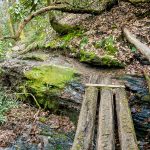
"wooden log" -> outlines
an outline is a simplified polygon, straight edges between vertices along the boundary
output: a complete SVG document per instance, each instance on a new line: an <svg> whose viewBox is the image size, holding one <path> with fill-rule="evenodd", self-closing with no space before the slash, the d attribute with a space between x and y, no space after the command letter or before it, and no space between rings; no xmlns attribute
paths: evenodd
<svg viewBox="0 0 150 150"><path fill-rule="evenodd" d="M102 88L100 93L101 93L100 103L99 112L98 127L97 144L97 150L115 150L115 143L114 126L114 118L113 120L114 113L113 98L113 94L111 89ZM111 83L110 79L105 77L101 82L101 83L106 84L111 84Z"/></svg>
<svg viewBox="0 0 150 150"><path fill-rule="evenodd" d="M110 85L106 84L85 84L86 87L91 87L104 88L125 88L125 86L123 85L116 85L110 84L112 85L108 84Z"/></svg>
<svg viewBox="0 0 150 150"><path fill-rule="evenodd" d="M85 96L82 105L79 117L78 124L74 141L73 145L71 149L72 150L87 150L92 149L92 142L94 134L94 130L96 114L97 102L98 93L98 89L95 87L88 87L87 89L86 87ZM96 83L97 77L94 77L90 80L93 81L95 83Z"/></svg>
<svg viewBox="0 0 150 150"><path fill-rule="evenodd" d="M128 105L128 101L126 95L125 89L121 88L117 88L116 90L115 88L116 100L116 104L117 118L118 126L119 138L121 149L122 150L138 150L137 142L135 132L131 115L130 109Z"/></svg>
<svg viewBox="0 0 150 150"><path fill-rule="evenodd" d="M136 47L150 62L150 48L146 45L142 43L137 39L136 38L131 32L128 32L130 31L126 28L123 28L123 32L128 41Z"/></svg>

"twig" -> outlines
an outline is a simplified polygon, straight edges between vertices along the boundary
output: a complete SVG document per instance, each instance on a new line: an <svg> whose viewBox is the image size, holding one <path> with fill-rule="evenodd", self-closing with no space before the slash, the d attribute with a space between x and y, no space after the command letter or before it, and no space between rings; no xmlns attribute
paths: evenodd
<svg viewBox="0 0 150 150"><path fill-rule="evenodd" d="M32 97L34 100L39 109L41 109L41 107L35 97L32 93L26 93L27 94L31 96L32 96ZM25 93L15 93L16 94L25 95Z"/></svg>

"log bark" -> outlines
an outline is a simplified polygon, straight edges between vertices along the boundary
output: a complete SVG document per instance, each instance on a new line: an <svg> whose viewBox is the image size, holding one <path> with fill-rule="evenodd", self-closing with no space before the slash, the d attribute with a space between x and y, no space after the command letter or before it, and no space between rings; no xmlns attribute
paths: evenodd
<svg viewBox="0 0 150 150"><path fill-rule="evenodd" d="M146 45L141 42L130 32L129 31L127 28L123 28L123 32L128 41L136 47L140 52L141 53L150 61L150 48Z"/></svg>
<svg viewBox="0 0 150 150"><path fill-rule="evenodd" d="M97 150L115 150L115 143L114 126L114 111L113 98L113 94L111 89L108 89L103 87L101 90L100 104L99 111L98 127L97 144ZM101 81L101 83L106 84L111 84L111 80L108 78L104 77Z"/></svg>
<svg viewBox="0 0 150 150"><path fill-rule="evenodd" d="M116 102L117 118L118 125L119 139L121 147L121 150L138 150L137 142L134 128L131 115L130 109L128 105L128 101L126 95L125 89L123 88L118 88L115 90L116 98Z"/></svg>
<svg viewBox="0 0 150 150"><path fill-rule="evenodd" d="M87 150L92 149L92 142L94 134L94 130L96 114L97 102L98 93L98 89L94 87L88 87L87 89L86 87L85 96L82 105L82 106L79 117L78 124L74 141L73 145L71 150ZM96 82L97 78L98 77L93 77L92 79L93 81L91 82Z"/></svg>

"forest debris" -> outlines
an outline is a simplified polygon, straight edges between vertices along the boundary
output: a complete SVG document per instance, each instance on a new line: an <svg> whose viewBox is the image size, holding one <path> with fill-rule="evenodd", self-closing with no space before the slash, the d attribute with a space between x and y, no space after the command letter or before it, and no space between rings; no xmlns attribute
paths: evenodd
<svg viewBox="0 0 150 150"><path fill-rule="evenodd" d="M5 147L10 145L10 143L12 143L16 137L16 134L12 131L14 130L10 130L6 129L8 130L0 130L0 147Z"/></svg>
<svg viewBox="0 0 150 150"><path fill-rule="evenodd" d="M4 124L0 126L0 147L6 147L15 142L16 138L20 137L20 136L24 138L24 142L35 143L42 143L42 140L39 134L41 131L39 124L43 124L47 125L52 129L62 132L62 131L66 133L73 131L75 128L74 124L72 123L68 117L59 116L51 114L47 111L46 112L41 110L39 110L26 104L21 103L18 107L18 108L13 109L7 113L7 122ZM44 122L39 121L42 120L39 118L46 118ZM52 127L56 127L57 125L57 129Z"/></svg>

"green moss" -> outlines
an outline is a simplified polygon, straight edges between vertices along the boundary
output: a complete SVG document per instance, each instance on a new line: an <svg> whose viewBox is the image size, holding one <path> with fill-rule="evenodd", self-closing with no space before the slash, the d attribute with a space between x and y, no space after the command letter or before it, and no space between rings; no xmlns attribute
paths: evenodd
<svg viewBox="0 0 150 150"><path fill-rule="evenodd" d="M124 64L119 62L119 61L112 56L108 55L103 55L105 56L101 57L101 61L103 66L105 66L112 67L110 66L117 67L124 67Z"/></svg>
<svg viewBox="0 0 150 150"><path fill-rule="evenodd" d="M87 52L83 50L79 50L81 51L77 54L77 58L82 62L90 64L96 66L101 66L116 67L124 67L124 64L123 64L112 56L110 55L105 55L101 57L98 57L95 53L91 52Z"/></svg>
<svg viewBox="0 0 150 150"><path fill-rule="evenodd" d="M22 87L21 87L24 92L24 93L32 93L35 97L37 99L38 103L45 107L43 108L56 109L58 106L58 97L57 97L64 88L68 82L74 79L74 71L70 69L56 66L39 66L41 67L36 67L29 71L25 72L26 81ZM27 98L29 95L27 94ZM25 90L24 88L25 86Z"/></svg>
<svg viewBox="0 0 150 150"><path fill-rule="evenodd" d="M113 55L116 54L116 53L118 50L115 45L115 42L113 36L109 36L108 38L102 39L102 40L95 43L95 48L103 48L107 54Z"/></svg>
<svg viewBox="0 0 150 150"><path fill-rule="evenodd" d="M40 117L39 120L40 122L45 123L47 120L48 119L44 117Z"/></svg>
<svg viewBox="0 0 150 150"><path fill-rule="evenodd" d="M69 42L76 37L82 36L83 32L84 31L78 30L80 31L74 31L63 36L59 36L57 37L46 45L46 48L50 47L51 48L55 49L56 48L60 48L64 49L68 47L69 46Z"/></svg>
<svg viewBox="0 0 150 150"><path fill-rule="evenodd" d="M45 54L41 54L35 53L36 54L31 53L29 54L28 54L22 57L23 60L33 60L40 61L44 61L49 57Z"/></svg>
<svg viewBox="0 0 150 150"><path fill-rule="evenodd" d="M95 59L96 55L92 52L87 52L84 50L80 50L80 54L79 52L78 56L81 62L90 62Z"/></svg>

